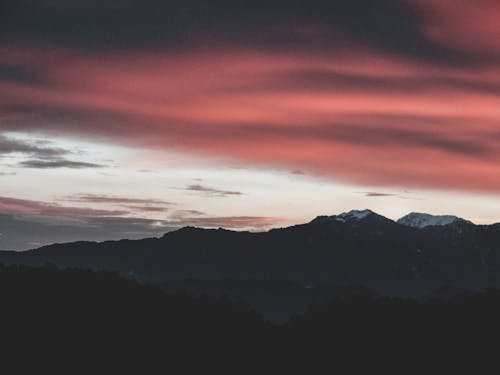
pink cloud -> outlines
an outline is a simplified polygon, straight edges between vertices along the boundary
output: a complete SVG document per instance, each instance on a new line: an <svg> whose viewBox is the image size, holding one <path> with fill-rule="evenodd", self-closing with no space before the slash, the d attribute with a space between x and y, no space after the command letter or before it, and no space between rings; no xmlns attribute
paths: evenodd
<svg viewBox="0 0 500 375"><path fill-rule="evenodd" d="M62 50L17 49L5 51L10 63L26 64L40 80L40 84L0 82L1 114L0 130L55 132L101 139L115 143L215 156L252 164L288 167L362 185L381 185L500 192L500 69L494 66L450 66L420 62L353 47L349 52L323 53L276 53L245 50L192 50L176 53L170 52L79 55ZM36 66L25 62L37 60Z"/></svg>

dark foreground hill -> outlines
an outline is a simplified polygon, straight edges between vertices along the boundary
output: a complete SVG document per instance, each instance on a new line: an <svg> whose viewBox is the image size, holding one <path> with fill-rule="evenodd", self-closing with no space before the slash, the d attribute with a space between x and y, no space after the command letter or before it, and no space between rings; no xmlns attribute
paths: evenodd
<svg viewBox="0 0 500 375"><path fill-rule="evenodd" d="M34 268L22 266L0 266L0 319L2 326L0 338L2 345L2 366L6 366L6 362L14 353L20 357L17 366L32 365L38 374L47 362L55 370L73 373L84 369L88 373L119 373L134 370L140 373L147 369L157 368L163 371L180 369L199 370L211 364L228 368L237 362L249 360L249 353L265 359L266 337L273 338L271 327L256 313L246 305L220 298L194 298L183 294L167 295L157 288L140 285L133 281L121 279L113 273L84 271L72 269L60 271L53 266Z"/></svg>
<svg viewBox="0 0 500 375"><path fill-rule="evenodd" d="M312 306L305 315L295 317L283 326L270 325L245 305L223 299L191 297L184 295L167 295L155 288L122 279L111 273L83 271L71 269L60 271L53 267L35 268L12 266L0 266L0 275L2 368L15 365L15 371L27 373L28 368L37 373L190 373L248 374L263 373L379 373L452 373L459 372L478 373L484 368L498 370L497 354L500 331L500 292L491 290L472 296L463 296L444 301L419 302L410 300L361 296L336 298L327 304Z"/></svg>

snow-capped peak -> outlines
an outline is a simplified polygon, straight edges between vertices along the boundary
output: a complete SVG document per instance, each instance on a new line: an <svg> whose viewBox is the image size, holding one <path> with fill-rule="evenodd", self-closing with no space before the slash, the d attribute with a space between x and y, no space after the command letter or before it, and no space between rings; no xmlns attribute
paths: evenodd
<svg viewBox="0 0 500 375"><path fill-rule="evenodd" d="M350 210L352 211L342 213L338 215L326 216L319 216L314 219L311 223L322 223L335 222L333 221L340 222L350 222L363 220L372 215L377 215L373 211L369 210Z"/></svg>
<svg viewBox="0 0 500 375"><path fill-rule="evenodd" d="M374 212L370 210L366 209L367 210L352 210L348 212L345 212L336 216L339 218L346 220L348 219L353 220L362 220L369 216L369 215L374 214Z"/></svg>
<svg viewBox="0 0 500 375"><path fill-rule="evenodd" d="M443 226L451 224L460 221L467 222L467 221L456 216L448 215L433 215L422 213L417 213L413 212L401 218L397 222L400 224L407 226L419 228L424 228L430 226Z"/></svg>

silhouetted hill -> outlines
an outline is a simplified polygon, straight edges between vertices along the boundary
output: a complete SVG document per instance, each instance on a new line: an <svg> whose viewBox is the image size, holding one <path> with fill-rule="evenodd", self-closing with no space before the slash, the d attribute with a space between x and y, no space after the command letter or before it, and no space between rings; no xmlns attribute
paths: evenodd
<svg viewBox="0 0 500 375"><path fill-rule="evenodd" d="M292 314L304 313L309 305L327 302L336 297L357 295L362 296L374 296L374 292L361 286L342 286L320 285L314 287L306 286L286 281L260 280L208 280L191 279L187 280L175 280L160 284L161 289L172 294L178 291L187 292L194 295L204 295L230 298L237 301L243 301L249 304L259 312L267 319L275 323L285 323Z"/></svg>
<svg viewBox="0 0 500 375"><path fill-rule="evenodd" d="M391 298L348 297L338 298L326 304L311 306L307 313L293 318L285 327L284 331L289 340L295 344L294 354L304 353L304 357L308 363L335 364L338 368L359 373L375 372L406 373L461 373L497 369L496 355L497 339L500 332L500 324L498 317L500 310L500 292L496 290L488 290L479 294L458 296L445 300L434 299L424 302L414 300ZM333 359L330 363L324 359L329 357Z"/></svg>
<svg viewBox="0 0 500 375"><path fill-rule="evenodd" d="M53 266L37 268L0 265L0 274L2 367L18 372L57 373L182 373L192 374L204 372L223 374L288 373L397 373L453 373L487 368L494 371L498 369L496 341L500 333L500 291L493 290L441 300L422 301L361 295L339 297L313 305L301 316L295 316L284 326L270 325L246 305L222 298L194 297L183 294L168 295L156 288L120 278L114 273L85 271L73 269L59 270ZM279 282L281 288L288 287Z"/></svg>
<svg viewBox="0 0 500 375"><path fill-rule="evenodd" d="M172 371L180 369L193 373L215 363L215 369L232 369L236 364L250 360L250 354L265 358L266 343L264 337L273 338L270 328L261 317L246 305L219 298L194 298L184 294L167 295L156 288L141 285L108 272L94 272L71 269L60 271L53 266L34 268L0 265L0 296L3 304L0 310L2 354L2 367L7 370L7 364L15 355L19 356L14 368L25 370L25 366L30 366L37 372L46 372L45 364L50 364L50 372L120 373L132 371Z"/></svg>
<svg viewBox="0 0 500 375"><path fill-rule="evenodd" d="M0 252L0 262L33 265L41 265L51 262L61 267L74 267L116 271L122 275L142 281L165 284L181 280L244 280L287 281L302 286L314 287L323 284L341 286L362 285L377 292L402 295L415 295L425 293L446 285L458 288L473 289L490 286L500 286L500 225L475 225L464 220L452 220L448 223L421 227L398 223L366 210L331 216L319 217L306 224L256 233L186 227L155 239L111 241L102 243L82 242L53 245L25 252Z"/></svg>

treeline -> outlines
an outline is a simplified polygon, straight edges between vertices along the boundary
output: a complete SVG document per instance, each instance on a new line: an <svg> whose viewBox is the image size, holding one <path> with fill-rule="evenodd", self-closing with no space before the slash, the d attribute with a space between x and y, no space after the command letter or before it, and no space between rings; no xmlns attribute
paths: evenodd
<svg viewBox="0 0 500 375"><path fill-rule="evenodd" d="M473 296L461 296L448 300L419 301L365 296L336 298L327 304L312 306L306 314L292 318L287 324L280 326L270 324L247 305L230 299L207 297L193 297L183 294L168 295L154 287L122 279L113 273L84 271L75 269L59 270L51 265L41 268L0 265L0 310L2 358L4 365L15 360L17 368L30 367L70 373L83 370L91 373L150 372L195 373L281 373L300 370L305 373L334 370L366 373L381 370L406 373L418 370L433 373L440 371L464 370L466 364L472 365L475 373L481 365L499 366L496 360L500 343L500 292L492 289Z"/></svg>

